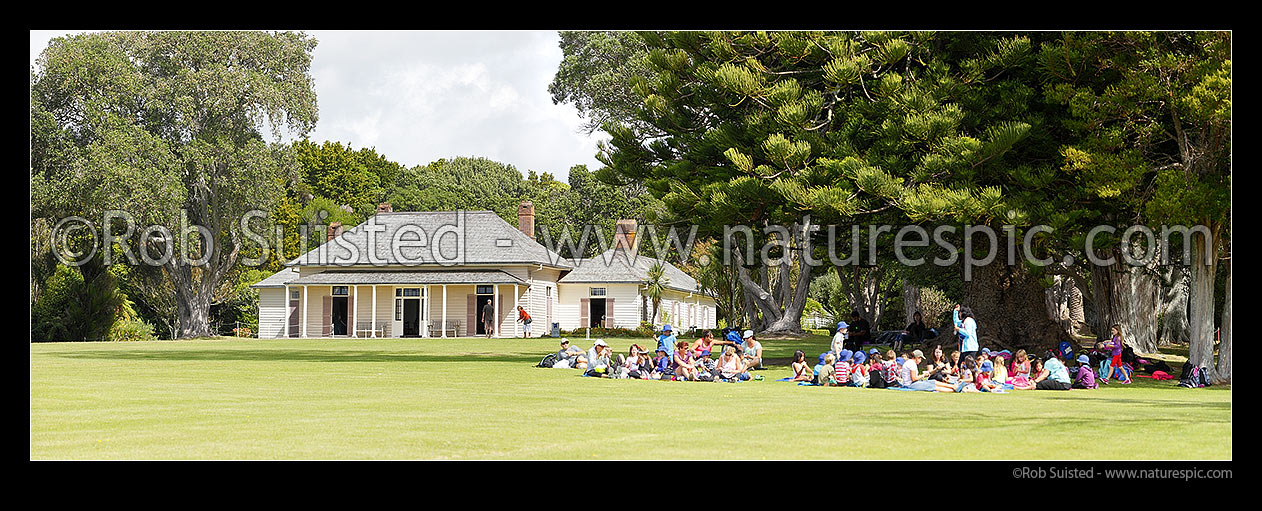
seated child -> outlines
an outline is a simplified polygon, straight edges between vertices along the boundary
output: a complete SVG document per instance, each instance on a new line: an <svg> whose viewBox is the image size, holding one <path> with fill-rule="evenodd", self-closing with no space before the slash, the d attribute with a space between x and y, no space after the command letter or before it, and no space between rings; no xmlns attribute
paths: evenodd
<svg viewBox="0 0 1262 511"><path fill-rule="evenodd" d="M810 369L808 365L805 361L805 356L802 350L795 351L792 365L793 375L791 381L812 381L814 374L806 372Z"/></svg>
<svg viewBox="0 0 1262 511"><path fill-rule="evenodd" d="M900 363L897 359L895 351L891 349L886 352L884 359L884 366L883 371L887 388L898 387L899 385L897 378L900 370Z"/></svg>
<svg viewBox="0 0 1262 511"><path fill-rule="evenodd" d="M834 355L826 352L824 362L820 367L820 369L816 376L815 383L822 386L830 386L836 384L835 376Z"/></svg>
<svg viewBox="0 0 1262 511"><path fill-rule="evenodd" d="M868 375L868 388L887 388L885 377L886 366L882 357L878 350L874 348L870 352L868 363L869 368Z"/></svg>
<svg viewBox="0 0 1262 511"><path fill-rule="evenodd" d="M1005 363L1005 354L1001 352L1000 353L996 353L994 363L992 364L993 370L993 376L992 378L995 383L1000 385L1011 382L1008 381L1008 372Z"/></svg>
<svg viewBox="0 0 1262 511"><path fill-rule="evenodd" d="M671 365L671 361L664 347L659 346L656 352L657 356L654 360L654 366L649 379L669 379L673 373L673 369Z"/></svg>
<svg viewBox="0 0 1262 511"><path fill-rule="evenodd" d="M862 351L856 351L853 355L853 361L851 379L853 386L860 387L867 387L869 380L869 373L870 369L867 360L867 355Z"/></svg>
<svg viewBox="0 0 1262 511"><path fill-rule="evenodd" d="M1023 389L1032 386L1031 371L1031 363L1024 348L1016 352L1012 366L1011 383L1015 388Z"/></svg>
<svg viewBox="0 0 1262 511"><path fill-rule="evenodd" d="M997 382L999 381L991 376L995 366L991 361L987 360L981 364L975 382L976 386L980 392L993 392L998 391L1003 392L1002 383Z"/></svg>
<svg viewBox="0 0 1262 511"><path fill-rule="evenodd" d="M822 368L826 363L826 358L829 352L824 352L819 355L818 362L813 368L813 378L818 376Z"/></svg>
<svg viewBox="0 0 1262 511"><path fill-rule="evenodd" d="M1096 389L1098 386L1094 372L1091 368L1089 355L1083 354L1077 358L1077 362L1080 364L1071 388L1078 389Z"/></svg>
<svg viewBox="0 0 1262 511"><path fill-rule="evenodd" d="M964 358L959 367L959 371L958 382L954 384L954 392L980 392L976 384L976 365L971 355Z"/></svg>
<svg viewBox="0 0 1262 511"><path fill-rule="evenodd" d="M842 349L835 363L834 368L836 386L855 386L851 378L851 373L853 369L851 361L852 359L852 353L850 350Z"/></svg>

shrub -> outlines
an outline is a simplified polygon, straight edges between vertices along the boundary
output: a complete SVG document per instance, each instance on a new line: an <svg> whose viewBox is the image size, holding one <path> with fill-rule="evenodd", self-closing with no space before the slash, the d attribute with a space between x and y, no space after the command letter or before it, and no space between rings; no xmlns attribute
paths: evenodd
<svg viewBox="0 0 1262 511"><path fill-rule="evenodd" d="M152 341L157 340L155 335L153 326L140 319L126 319L116 321L111 327L108 334L108 340L114 342Z"/></svg>

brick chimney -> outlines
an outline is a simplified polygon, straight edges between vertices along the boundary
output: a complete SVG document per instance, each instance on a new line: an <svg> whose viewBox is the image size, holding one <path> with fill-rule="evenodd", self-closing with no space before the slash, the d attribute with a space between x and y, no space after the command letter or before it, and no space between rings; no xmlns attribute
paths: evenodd
<svg viewBox="0 0 1262 511"><path fill-rule="evenodd" d="M333 222L328 226L327 235L327 241L330 242L335 238L339 236L343 233L343 225L339 222Z"/></svg>
<svg viewBox="0 0 1262 511"><path fill-rule="evenodd" d="M377 206L376 213L392 213L392 207L390 203L386 202L387 203L381 203Z"/></svg>
<svg viewBox="0 0 1262 511"><path fill-rule="evenodd" d="M524 201L520 203L518 213L518 228L525 234L533 240L535 236L534 224L535 214L533 203L529 201Z"/></svg>
<svg viewBox="0 0 1262 511"><path fill-rule="evenodd" d="M616 224L615 231L615 249L623 249L629 252L634 252L636 247L635 240L637 229L637 221L633 219L619 219Z"/></svg>

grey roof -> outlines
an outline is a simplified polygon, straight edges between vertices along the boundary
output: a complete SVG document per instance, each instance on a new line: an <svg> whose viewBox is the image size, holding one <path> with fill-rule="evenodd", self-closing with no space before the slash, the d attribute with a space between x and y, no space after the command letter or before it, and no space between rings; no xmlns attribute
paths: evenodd
<svg viewBox="0 0 1262 511"><path fill-rule="evenodd" d="M286 265L352 266L357 265L415 265L536 264L565 269L572 267L568 261L527 236L491 211L441 211L437 212L405 212L379 213L344 233L334 240L306 253L291 261ZM369 225L372 225L372 245L369 245ZM397 235L400 241L393 243ZM425 246L417 246L423 240Z"/></svg>
<svg viewBox="0 0 1262 511"><path fill-rule="evenodd" d="M362 270L330 270L306 276L290 282L291 285L391 285L464 284L527 284L524 280L501 270L453 270L449 271L415 270L368 271Z"/></svg>
<svg viewBox="0 0 1262 511"><path fill-rule="evenodd" d="M300 278L296 268L289 268L287 267L268 277L257 283L250 286L252 288L283 288L286 284Z"/></svg>
<svg viewBox="0 0 1262 511"><path fill-rule="evenodd" d="M611 249L596 257L574 260L574 269L558 282L565 283L642 283L648 279L648 271L656 262L664 266L664 276L669 279L667 288L679 291L693 293L700 292L697 281L669 262L633 253L629 255L625 250Z"/></svg>

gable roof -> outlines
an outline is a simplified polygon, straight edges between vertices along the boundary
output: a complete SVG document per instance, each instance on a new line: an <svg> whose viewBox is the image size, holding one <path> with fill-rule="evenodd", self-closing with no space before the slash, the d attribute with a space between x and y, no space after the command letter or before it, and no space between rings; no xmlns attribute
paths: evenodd
<svg viewBox="0 0 1262 511"><path fill-rule="evenodd" d="M377 214L334 239L288 262L287 266L317 265L322 266L402 265L407 266L442 264L448 266L488 264L528 264L567 269L572 267L569 262L529 237L491 211L439 211L435 212L385 212Z"/></svg>
<svg viewBox="0 0 1262 511"><path fill-rule="evenodd" d="M666 288L687 293L697 293L701 291L695 279L667 261L636 254L628 254L625 250L610 249L596 257L574 260L574 269L558 282L563 283L642 283L648 279L648 271L654 264L661 263L664 269L664 276L669 279Z"/></svg>
<svg viewBox="0 0 1262 511"><path fill-rule="evenodd" d="M288 283L298 279L299 275L296 268L286 267L259 282L248 287L255 288L283 288Z"/></svg>

